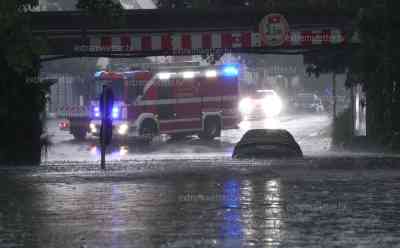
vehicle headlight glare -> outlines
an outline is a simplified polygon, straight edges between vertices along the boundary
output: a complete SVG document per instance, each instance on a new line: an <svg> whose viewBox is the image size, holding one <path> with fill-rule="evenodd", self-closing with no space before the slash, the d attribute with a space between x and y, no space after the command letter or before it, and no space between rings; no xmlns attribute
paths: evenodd
<svg viewBox="0 0 400 248"><path fill-rule="evenodd" d="M249 98L245 98L241 100L239 104L239 111L243 114L247 114L251 112L253 108L251 100Z"/></svg>
<svg viewBox="0 0 400 248"><path fill-rule="evenodd" d="M272 98L267 98L265 99L264 110L268 116L275 116L279 114L282 110L282 103L280 98L278 97L270 97Z"/></svg>
<svg viewBox="0 0 400 248"><path fill-rule="evenodd" d="M96 125L94 123L90 123L89 127L91 132L94 133L98 132L97 131Z"/></svg>
<svg viewBox="0 0 400 248"><path fill-rule="evenodd" d="M121 135L123 135L127 134L128 129L128 125L126 124L121 124L118 129L118 133Z"/></svg>

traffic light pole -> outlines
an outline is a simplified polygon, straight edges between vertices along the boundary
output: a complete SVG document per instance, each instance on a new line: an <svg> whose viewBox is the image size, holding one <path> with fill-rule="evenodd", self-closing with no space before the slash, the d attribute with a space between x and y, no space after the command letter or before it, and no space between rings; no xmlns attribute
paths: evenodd
<svg viewBox="0 0 400 248"><path fill-rule="evenodd" d="M105 114L106 105L105 102L105 97L103 97L101 103L103 111L101 112L103 112L101 116L101 133L100 138L101 156L101 169L104 170L106 169L106 160L105 162L106 148L105 140L106 134L106 118L107 118ZM104 89L103 91L103 96L104 94Z"/></svg>

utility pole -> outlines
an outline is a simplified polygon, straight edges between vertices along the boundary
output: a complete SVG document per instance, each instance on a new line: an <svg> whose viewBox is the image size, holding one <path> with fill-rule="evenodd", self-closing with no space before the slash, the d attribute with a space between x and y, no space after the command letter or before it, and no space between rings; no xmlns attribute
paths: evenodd
<svg viewBox="0 0 400 248"><path fill-rule="evenodd" d="M104 170L106 169L105 161L106 149L106 144L105 140L106 134L106 119L107 117L105 113L106 111L107 106L106 103L105 98L104 96L101 100L100 104L102 105L103 113L102 112L101 131L100 139L101 157L101 169ZM105 93L103 89L103 97Z"/></svg>
<svg viewBox="0 0 400 248"><path fill-rule="evenodd" d="M332 115L334 126L336 122L336 91L336 71L333 71L332 78Z"/></svg>

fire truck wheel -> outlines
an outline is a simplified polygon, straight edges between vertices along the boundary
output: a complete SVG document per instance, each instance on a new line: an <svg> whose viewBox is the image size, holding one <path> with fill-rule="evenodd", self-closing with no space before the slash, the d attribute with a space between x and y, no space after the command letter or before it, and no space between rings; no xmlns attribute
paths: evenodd
<svg viewBox="0 0 400 248"><path fill-rule="evenodd" d="M85 140L86 136L86 131L81 129L72 129L71 132L72 134L76 140L81 140L79 141Z"/></svg>
<svg viewBox="0 0 400 248"><path fill-rule="evenodd" d="M221 128L220 121L218 117L207 117L204 124L204 129L202 133L198 136L202 139L206 140L210 140L220 135Z"/></svg>
<svg viewBox="0 0 400 248"><path fill-rule="evenodd" d="M144 140L146 143L150 143L157 134L157 127L156 123L152 120L145 120L142 125L140 131L140 135Z"/></svg>

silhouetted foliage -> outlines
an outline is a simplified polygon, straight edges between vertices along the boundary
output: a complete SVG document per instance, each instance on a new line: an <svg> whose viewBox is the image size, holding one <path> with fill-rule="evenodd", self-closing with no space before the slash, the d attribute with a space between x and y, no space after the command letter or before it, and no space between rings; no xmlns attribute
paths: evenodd
<svg viewBox="0 0 400 248"><path fill-rule="evenodd" d="M19 164L23 163L32 164L36 164L40 163L41 157L41 144L42 124L41 113L44 111L49 85L38 80L40 65L40 53L42 44L32 36L29 26L29 21L27 13L39 3L34 0L26 0L24 1L2 1L0 5L0 37L0 66L2 69L2 74L0 78L0 128L1 132L0 151L0 162L10 164Z"/></svg>

